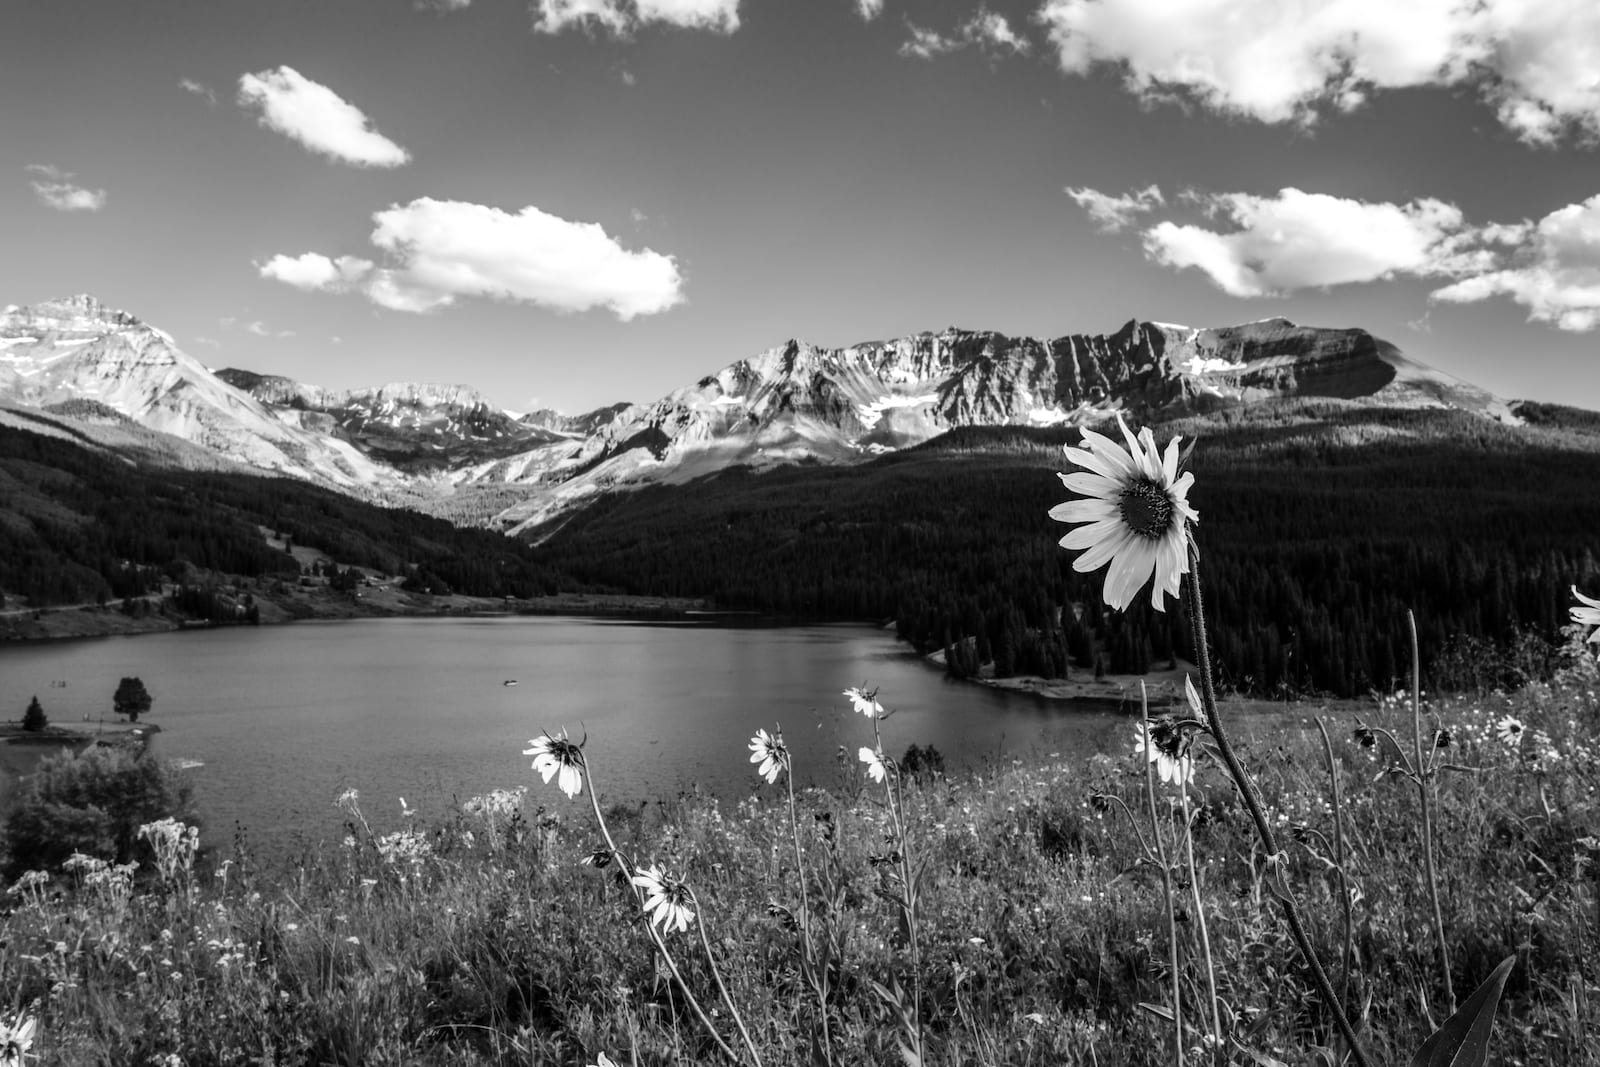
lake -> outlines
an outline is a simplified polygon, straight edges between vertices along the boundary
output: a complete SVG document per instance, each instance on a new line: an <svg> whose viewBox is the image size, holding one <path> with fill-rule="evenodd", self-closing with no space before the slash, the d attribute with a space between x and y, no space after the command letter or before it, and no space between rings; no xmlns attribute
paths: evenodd
<svg viewBox="0 0 1600 1067"><path fill-rule="evenodd" d="M521 752L542 729L584 734L603 802L668 797L696 788L730 799L760 787L746 745L756 729L781 723L796 763L797 785L838 783L838 746L850 752L849 775L862 773L853 753L871 740L870 723L852 712L841 691L850 686L879 687L881 701L895 712L883 725L886 749L897 757L912 743L937 746L952 771L979 768L992 761L1092 754L1106 745L1119 716L948 680L884 631L860 625L743 628L545 617L369 619L0 646L0 716L17 719L34 693L54 723L111 719L111 697L122 675L142 677L155 702L146 720L162 727L155 750L170 758L189 760L210 844L227 844L236 822L246 828L253 847L272 853L343 836L335 796L356 787L375 829L399 825L399 797L430 817L489 789L529 785L532 803L565 804L565 797L540 781Z"/></svg>

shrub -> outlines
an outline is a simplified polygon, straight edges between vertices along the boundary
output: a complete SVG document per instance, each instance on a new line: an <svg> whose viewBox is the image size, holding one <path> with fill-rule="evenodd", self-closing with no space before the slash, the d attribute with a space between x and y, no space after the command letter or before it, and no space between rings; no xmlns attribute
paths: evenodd
<svg viewBox="0 0 1600 1067"><path fill-rule="evenodd" d="M48 724L48 719L36 695L35 694L26 709L22 722L22 730L30 732L41 732Z"/></svg>
<svg viewBox="0 0 1600 1067"><path fill-rule="evenodd" d="M77 851L121 863L134 857L139 825L170 817L197 823L191 785L172 765L143 751L97 746L76 754L65 752L45 758L24 784L17 806L7 820L9 846L8 869L12 878L29 869L53 869Z"/></svg>

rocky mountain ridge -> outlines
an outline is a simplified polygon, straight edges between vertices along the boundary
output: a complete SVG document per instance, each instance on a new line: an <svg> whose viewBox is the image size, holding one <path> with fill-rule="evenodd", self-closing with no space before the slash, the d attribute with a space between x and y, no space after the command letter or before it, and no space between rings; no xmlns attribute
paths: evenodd
<svg viewBox="0 0 1600 1067"><path fill-rule="evenodd" d="M763 468L791 462L848 463L919 443L956 426L1045 425L1099 421L1116 408L1157 416L1292 396L1323 396L1390 404L1463 407L1497 417L1510 417L1497 398L1417 364L1365 330L1304 327L1279 318L1214 329L1132 320L1115 332L1043 339L953 328L833 349L792 341L730 364L649 404L617 404L573 417L546 410L523 414L504 411L468 386L394 383L371 389L335 391L246 370L211 371L179 350L169 335L86 295L0 314L0 401L36 407L78 398L97 401L147 427L176 435L243 464L318 481L351 492L411 502L505 489L513 503L477 518L509 532L529 532L595 495L651 483L679 483L736 466Z"/></svg>

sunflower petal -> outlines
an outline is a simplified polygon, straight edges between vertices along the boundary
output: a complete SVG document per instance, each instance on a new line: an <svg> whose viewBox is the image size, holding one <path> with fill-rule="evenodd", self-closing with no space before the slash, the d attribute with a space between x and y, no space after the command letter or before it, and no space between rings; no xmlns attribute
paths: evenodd
<svg viewBox="0 0 1600 1067"><path fill-rule="evenodd" d="M1081 523L1116 518L1117 511L1114 505L1102 499L1092 498L1066 501L1051 508L1047 516L1056 521L1071 523Z"/></svg>
<svg viewBox="0 0 1600 1067"><path fill-rule="evenodd" d="M1122 482L1087 472L1076 472L1062 478L1066 487L1081 494L1106 499L1114 499L1120 496L1123 489Z"/></svg>

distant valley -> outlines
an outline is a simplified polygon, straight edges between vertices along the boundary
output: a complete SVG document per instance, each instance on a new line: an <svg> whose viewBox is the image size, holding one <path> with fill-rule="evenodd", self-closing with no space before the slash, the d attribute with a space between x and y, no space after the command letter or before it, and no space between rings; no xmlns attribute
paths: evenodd
<svg viewBox="0 0 1600 1067"><path fill-rule="evenodd" d="M735 362L648 404L619 402L580 415L503 411L466 385L396 384L337 392L252 370L206 368L158 327L83 295L28 307L9 307L0 318L0 404L54 409L58 417L77 418L64 404L92 401L91 425L110 412L188 443L224 461L297 477L372 501L413 506L453 519L521 535L538 535L551 522L598 496L654 484L680 484L729 468L768 469L791 463L851 464L913 445L956 427L1079 425L1121 408L1148 420L1292 397L1362 398L1381 405L1458 408L1513 419L1508 404L1423 366L1363 330L1300 327L1281 319L1204 329L1133 320L1112 334L1073 334L1047 340L954 329L829 350L794 341Z"/></svg>
<svg viewBox="0 0 1600 1067"><path fill-rule="evenodd" d="M1305 328L1278 319L1210 330L1134 321L1115 333L1043 340L952 330L829 350L792 342L730 365L647 405L619 403L580 415L504 412L468 387L407 384L337 392L253 371L206 369L158 329L83 296L0 315L0 595L15 606L160 596L168 617L229 621L248 595L292 616L306 549L325 562L309 580L350 598L341 611L377 611L347 572L391 576L422 611L448 594L514 599L515 610L576 610L601 598L650 597L791 619L893 619L900 636L962 676L1136 674L1188 655L1183 614L1104 610L1095 577L1076 574L1045 511L1060 498L1061 445L1114 410L1200 442L1193 459L1217 649L1229 684L1249 692L1358 694L1390 684L1405 662L1404 611L1418 611L1425 658L1442 682L1492 686L1512 681L1563 624L1569 585L1600 581L1592 534L1600 525L1600 414L1501 399L1418 364L1364 330Z"/></svg>

